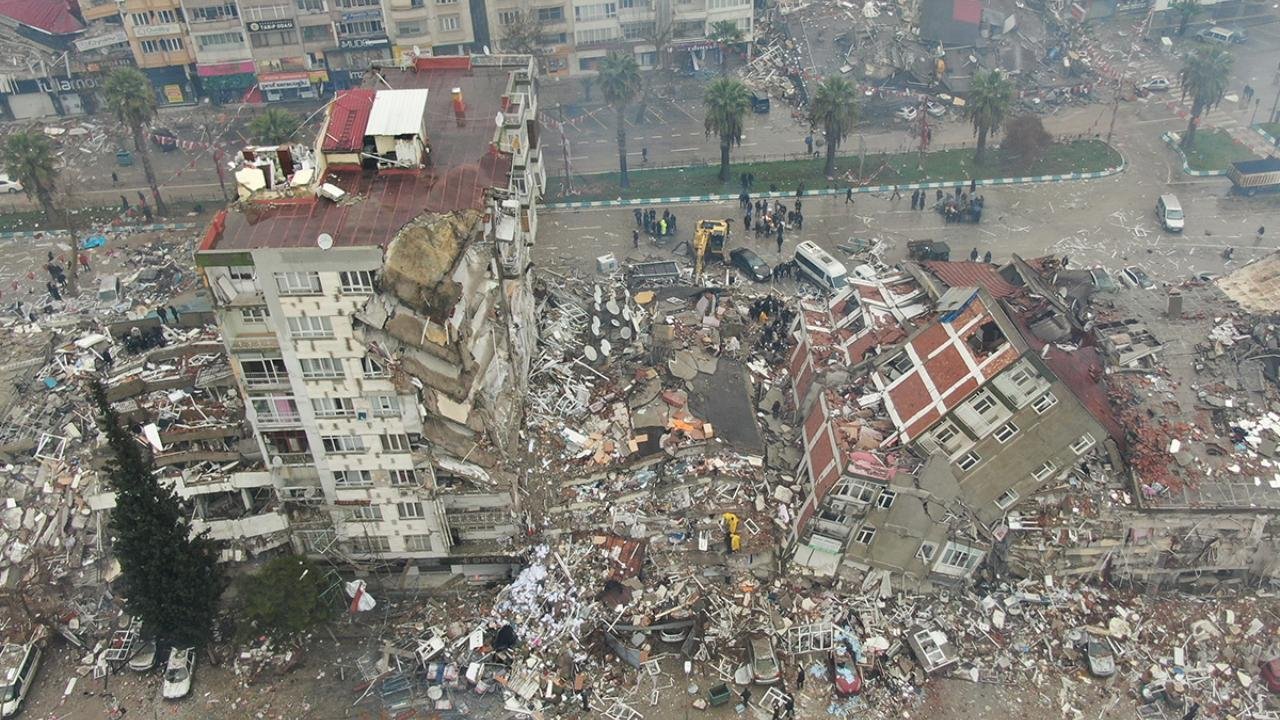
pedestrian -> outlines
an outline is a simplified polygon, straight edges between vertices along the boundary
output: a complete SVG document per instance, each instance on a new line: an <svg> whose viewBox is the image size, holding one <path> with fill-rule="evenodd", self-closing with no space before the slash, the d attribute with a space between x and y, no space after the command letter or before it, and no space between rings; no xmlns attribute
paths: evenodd
<svg viewBox="0 0 1280 720"><path fill-rule="evenodd" d="M797 672L796 683L796 690L802 690L803 688L806 676L805 672L803 668L799 668Z"/></svg>
<svg viewBox="0 0 1280 720"><path fill-rule="evenodd" d="M976 178L970 180L969 194L970 192L971 196L976 190Z"/></svg>
<svg viewBox="0 0 1280 720"><path fill-rule="evenodd" d="M748 189L752 188L754 184L754 174L748 171L747 177L748 185Z"/></svg>
<svg viewBox="0 0 1280 720"><path fill-rule="evenodd" d="M667 232L667 220L665 217L659 221L659 236L666 236Z"/></svg>
<svg viewBox="0 0 1280 720"><path fill-rule="evenodd" d="M744 706L748 705L751 697L751 692L749 687L743 689L741 696L742 703Z"/></svg>
<svg viewBox="0 0 1280 720"><path fill-rule="evenodd" d="M121 201L121 213L126 213L130 210L130 205L128 200L124 194L120 195Z"/></svg>
<svg viewBox="0 0 1280 720"><path fill-rule="evenodd" d="M178 323L180 319L178 310L174 306L170 305L168 309L171 319L174 323Z"/></svg>
<svg viewBox="0 0 1280 720"><path fill-rule="evenodd" d="M891 201L895 201L900 199L901 195L900 190L898 185L895 185L891 197Z"/></svg>
<svg viewBox="0 0 1280 720"><path fill-rule="evenodd" d="M752 217L749 211L744 217L744 222L743 226L745 231L751 231L751 221Z"/></svg>
<svg viewBox="0 0 1280 720"><path fill-rule="evenodd" d="M648 160L648 152L647 147L642 147L642 163L647 164Z"/></svg>
<svg viewBox="0 0 1280 720"><path fill-rule="evenodd" d="M637 228L642 227L643 223L643 211L639 208L635 208L633 212Z"/></svg>
<svg viewBox="0 0 1280 720"><path fill-rule="evenodd" d="M1265 233L1265 226L1260 226L1257 231L1257 241L1261 241Z"/></svg>
<svg viewBox="0 0 1280 720"><path fill-rule="evenodd" d="M846 193L845 204L853 204L853 191L852 187L847 187Z"/></svg>
<svg viewBox="0 0 1280 720"><path fill-rule="evenodd" d="M802 229L803 221L803 214L797 211L796 215L796 219L795 224L797 232Z"/></svg>
<svg viewBox="0 0 1280 720"><path fill-rule="evenodd" d="M142 208L146 223L151 223L153 218L151 208L147 205L143 205Z"/></svg>
<svg viewBox="0 0 1280 720"><path fill-rule="evenodd" d="M989 250L984 253L983 262L989 264L992 262L992 254Z"/></svg>
<svg viewBox="0 0 1280 720"><path fill-rule="evenodd" d="M162 324L168 324L166 313L164 306L157 306L155 310L158 317Z"/></svg>
<svg viewBox="0 0 1280 720"><path fill-rule="evenodd" d="M940 202L943 200L944 194L943 190L940 188L936 190L936 201Z"/></svg>
<svg viewBox="0 0 1280 720"><path fill-rule="evenodd" d="M57 287L52 281L47 281L46 286L47 290L52 299L56 301L61 299L61 297Z"/></svg>
<svg viewBox="0 0 1280 720"><path fill-rule="evenodd" d="M85 272L91 272L90 263L89 258L87 254L82 252L78 254L78 260L80 265Z"/></svg>
<svg viewBox="0 0 1280 720"><path fill-rule="evenodd" d="M117 185L119 180L118 179L118 175L114 170L111 174L112 182L113 186Z"/></svg>
<svg viewBox="0 0 1280 720"><path fill-rule="evenodd" d="M639 245L639 241L640 233L638 229L633 229L633 248L638 249Z"/></svg>
<svg viewBox="0 0 1280 720"><path fill-rule="evenodd" d="M958 184L955 188L954 194L957 199L959 198L962 192L962 185Z"/></svg>
<svg viewBox="0 0 1280 720"><path fill-rule="evenodd" d="M673 236L676 234L677 220L674 213L670 215L668 223L669 234Z"/></svg>
<svg viewBox="0 0 1280 720"><path fill-rule="evenodd" d="M747 176L745 172L740 174L740 184L743 190L746 191L748 187Z"/></svg>
<svg viewBox="0 0 1280 720"><path fill-rule="evenodd" d="M806 154L810 156L813 152L813 143L814 143L812 134L810 134L805 137L804 141L806 145Z"/></svg>
<svg viewBox="0 0 1280 720"><path fill-rule="evenodd" d="M917 205L919 201L920 193L920 189L915 189L911 197L911 209L915 210Z"/></svg>
<svg viewBox="0 0 1280 720"><path fill-rule="evenodd" d="M971 251L970 256L970 261L977 261L979 254L978 250L975 246Z"/></svg>
<svg viewBox="0 0 1280 720"><path fill-rule="evenodd" d="M783 228L780 223L777 230L776 240L778 253L781 254L784 242L784 237Z"/></svg>
<svg viewBox="0 0 1280 720"><path fill-rule="evenodd" d="M148 205L146 197L141 190L138 190L137 193L139 200L139 204L144 207Z"/></svg>
<svg viewBox="0 0 1280 720"><path fill-rule="evenodd" d="M801 212L802 206L802 201L797 198L794 203L794 209L797 214Z"/></svg>

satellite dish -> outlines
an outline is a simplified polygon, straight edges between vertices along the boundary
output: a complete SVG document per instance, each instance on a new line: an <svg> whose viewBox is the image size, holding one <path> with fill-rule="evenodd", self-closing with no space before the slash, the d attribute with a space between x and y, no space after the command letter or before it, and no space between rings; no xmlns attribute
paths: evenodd
<svg viewBox="0 0 1280 720"><path fill-rule="evenodd" d="M611 298L606 302L606 308L611 315L616 315L620 313L620 308L618 304L615 300Z"/></svg>
<svg viewBox="0 0 1280 720"><path fill-rule="evenodd" d="M586 345L583 349L584 355L587 360L594 363L598 358L598 354L595 348L590 345Z"/></svg>
<svg viewBox="0 0 1280 720"><path fill-rule="evenodd" d="M334 240L330 234L326 233L322 233L317 237L316 242L317 246L322 250L327 250L332 248Z"/></svg>
<svg viewBox="0 0 1280 720"><path fill-rule="evenodd" d="M495 119L495 125L500 128L503 124L504 118L503 112L499 111L495 114L494 121Z"/></svg>
<svg viewBox="0 0 1280 720"><path fill-rule="evenodd" d="M606 339L602 339L600 351L602 356L607 358L611 351L611 343Z"/></svg>
<svg viewBox="0 0 1280 720"><path fill-rule="evenodd" d="M610 322L611 326L616 328L620 326L620 322L616 317L614 318L610 318Z"/></svg>
<svg viewBox="0 0 1280 720"><path fill-rule="evenodd" d="M280 456L276 455L271 458L271 464L273 468L278 468L283 466L283 461Z"/></svg>
<svg viewBox="0 0 1280 720"><path fill-rule="evenodd" d="M591 330L594 335L599 336L601 327L600 320L598 316L592 318Z"/></svg>
<svg viewBox="0 0 1280 720"><path fill-rule="evenodd" d="M595 303L598 307L602 300L602 290L598 284L593 286L593 298Z"/></svg>
<svg viewBox="0 0 1280 720"><path fill-rule="evenodd" d="M623 306L621 313L622 317L627 320L632 320L632 312L629 307Z"/></svg>
<svg viewBox="0 0 1280 720"><path fill-rule="evenodd" d="M625 340L631 339L632 335L632 328L629 326L623 326L620 331L621 337Z"/></svg>

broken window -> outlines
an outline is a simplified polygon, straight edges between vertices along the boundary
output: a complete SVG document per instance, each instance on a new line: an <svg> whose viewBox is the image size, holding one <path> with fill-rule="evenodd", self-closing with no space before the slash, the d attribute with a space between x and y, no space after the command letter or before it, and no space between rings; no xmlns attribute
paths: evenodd
<svg viewBox="0 0 1280 720"><path fill-rule="evenodd" d="M952 542L947 542L939 562L940 566L967 573L977 566L983 555L982 551Z"/></svg>
<svg viewBox="0 0 1280 720"><path fill-rule="evenodd" d="M371 404L374 416L379 417L392 417L400 415L400 410L398 398L394 395L381 394L369 396L369 400Z"/></svg>
<svg viewBox="0 0 1280 720"><path fill-rule="evenodd" d="M409 437L405 434L385 434L381 436L381 444L384 451L389 452L409 452L411 448Z"/></svg>
<svg viewBox="0 0 1280 720"><path fill-rule="evenodd" d="M372 293L374 289L375 272L371 271L344 271L339 273L341 292L349 294L365 294Z"/></svg>
<svg viewBox="0 0 1280 720"><path fill-rule="evenodd" d="M1002 493L1001 495L996 498L995 503L998 508L1002 510L1006 509L1016 503L1019 498L1019 494L1015 490L1011 488Z"/></svg>
<svg viewBox="0 0 1280 720"><path fill-rule="evenodd" d="M854 539L858 544L869 545L875 537L876 529L873 527L863 525L857 532Z"/></svg>
<svg viewBox="0 0 1280 720"><path fill-rule="evenodd" d="M423 505L421 502L398 502L397 507L398 515L400 519L420 519L425 517Z"/></svg>
<svg viewBox="0 0 1280 720"><path fill-rule="evenodd" d="M999 349L1005 343L1005 336L995 321L991 320L985 323L967 337L967 343L974 354L979 357L985 356Z"/></svg>
<svg viewBox="0 0 1280 720"><path fill-rule="evenodd" d="M337 487L362 487L369 486L373 484L371 472L368 470L341 470L333 472L334 482Z"/></svg>
<svg viewBox="0 0 1280 720"><path fill-rule="evenodd" d="M932 439L948 456L952 456L973 444L972 440L960 430L957 425L949 421L943 421L936 426L932 433Z"/></svg>
<svg viewBox="0 0 1280 720"><path fill-rule="evenodd" d="M904 374L910 372L914 365L913 361L909 353L904 349L887 362L883 367L883 373L888 381L892 381Z"/></svg>
<svg viewBox="0 0 1280 720"><path fill-rule="evenodd" d="M325 357L321 358L299 358L304 379L341 379L345 375L340 358Z"/></svg>
<svg viewBox="0 0 1280 720"><path fill-rule="evenodd" d="M288 375L285 363L282 358L269 358L261 357L257 358L241 357L240 364L246 386L251 387L288 383Z"/></svg>
<svg viewBox="0 0 1280 720"><path fill-rule="evenodd" d="M253 266L231 266L227 268L227 274L230 280L235 281L242 281L253 282L256 278L256 274Z"/></svg>
<svg viewBox="0 0 1280 720"><path fill-rule="evenodd" d="M463 512L448 513L448 525L455 530L491 530L497 526L508 523L510 519L509 513L505 510L483 510Z"/></svg>
<svg viewBox="0 0 1280 720"><path fill-rule="evenodd" d="M361 359L363 374L366 379L387 378L389 374L385 368L379 361L371 357L367 356Z"/></svg>
<svg viewBox="0 0 1280 720"><path fill-rule="evenodd" d="M1047 460L1040 466L1032 472L1032 477L1037 481L1043 481L1057 470L1057 464L1051 460Z"/></svg>
<svg viewBox="0 0 1280 720"><path fill-rule="evenodd" d="M1019 432L1018 426L1012 422L1008 422L996 429L994 434L995 438L1001 443L1005 443L1013 437Z"/></svg>
<svg viewBox="0 0 1280 720"><path fill-rule="evenodd" d="M870 504L880 491L880 486L860 479L846 479L837 484L832 491L832 496L861 504Z"/></svg>
<svg viewBox="0 0 1280 720"><path fill-rule="evenodd" d="M1042 414L1057 404L1057 397L1051 392L1046 392L1035 400L1032 404L1032 406L1038 414Z"/></svg>
<svg viewBox="0 0 1280 720"><path fill-rule="evenodd" d="M306 433L302 431L278 431L276 432L263 433L263 439L267 448L268 455L272 457L280 457L283 464L289 465L309 463L311 459Z"/></svg>
<svg viewBox="0 0 1280 720"><path fill-rule="evenodd" d="M381 521L383 517L381 507L377 506L358 506L347 508L344 515L344 519L349 522L364 522Z"/></svg>
<svg viewBox="0 0 1280 720"><path fill-rule="evenodd" d="M971 469L981 462L980 456L974 452L971 451L966 453L957 460L957 465L961 471L967 471Z"/></svg>
<svg viewBox="0 0 1280 720"><path fill-rule="evenodd" d="M279 294L284 295L296 295L317 294L321 292L322 286L317 272L312 271L308 272L275 272L275 278Z"/></svg>
<svg viewBox="0 0 1280 720"><path fill-rule="evenodd" d="M354 536L348 539L352 552L368 554L368 553L387 552L390 548L389 540L387 536L368 535L364 536Z"/></svg>
<svg viewBox="0 0 1280 720"><path fill-rule="evenodd" d="M927 563L933 560L937 547L935 543L927 542L922 542L916 554L916 557Z"/></svg>
<svg viewBox="0 0 1280 720"><path fill-rule="evenodd" d="M265 306L253 306L251 307L244 307L240 309L241 321L246 324L264 324L269 316L269 309Z"/></svg>
<svg viewBox="0 0 1280 720"><path fill-rule="evenodd" d="M320 338L329 338L334 336L331 320L325 316L301 316L288 318L287 322L291 337L297 339Z"/></svg>
<svg viewBox="0 0 1280 720"><path fill-rule="evenodd" d="M877 506L881 508L887 509L891 507L896 497L896 492L886 489L881 492L876 502Z"/></svg>
<svg viewBox="0 0 1280 720"><path fill-rule="evenodd" d="M355 415L355 408L353 399L341 397L331 398L312 398L313 411L317 417L350 417Z"/></svg>
<svg viewBox="0 0 1280 720"><path fill-rule="evenodd" d="M325 452L332 454L357 453L365 452L366 448L365 443L362 437L355 435L335 435L333 436L322 436L322 442Z"/></svg>
<svg viewBox="0 0 1280 720"><path fill-rule="evenodd" d="M1071 445L1071 450L1077 455L1081 455L1090 448L1097 442L1090 433L1085 433Z"/></svg>
<svg viewBox="0 0 1280 720"><path fill-rule="evenodd" d="M416 471L412 469L395 469L390 471L390 484L395 487L416 486L418 482Z"/></svg>

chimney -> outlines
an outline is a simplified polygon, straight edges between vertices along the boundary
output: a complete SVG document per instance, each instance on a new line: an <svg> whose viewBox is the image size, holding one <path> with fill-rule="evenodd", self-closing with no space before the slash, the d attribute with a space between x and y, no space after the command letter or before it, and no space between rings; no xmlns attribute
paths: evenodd
<svg viewBox="0 0 1280 720"><path fill-rule="evenodd" d="M1167 308L1166 315L1172 319L1178 319L1182 317L1183 313L1183 298L1180 290L1175 288L1171 288L1168 293Z"/></svg>
<svg viewBox="0 0 1280 720"><path fill-rule="evenodd" d="M465 127L466 121L466 107L461 87L454 87L451 91L452 100L457 128Z"/></svg>

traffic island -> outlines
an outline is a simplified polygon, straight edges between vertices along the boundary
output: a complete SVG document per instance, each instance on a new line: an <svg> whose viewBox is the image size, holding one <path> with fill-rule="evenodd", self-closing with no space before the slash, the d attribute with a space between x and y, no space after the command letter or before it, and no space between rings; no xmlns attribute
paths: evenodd
<svg viewBox="0 0 1280 720"><path fill-rule="evenodd" d="M1122 171L1124 162L1119 152L1099 139L1050 144L1041 158L1030 164L1013 163L999 148L991 148L983 165L973 163L974 149L962 148L926 153L922 171L918 152L844 155L837 158L835 179L826 178L824 158L731 163L728 181L719 180L719 164L631 170L629 189L619 190L619 174L614 172L572 176L572 194L565 192L564 177L548 178L547 197L550 207L596 206L656 201L683 202L731 199L741 193L741 177L746 174L754 175L753 197L774 192L793 196L799 187L808 195L843 193L851 186L855 192L889 191L895 186L902 190L951 186L975 181L983 185L1027 183L1102 177Z"/></svg>
<svg viewBox="0 0 1280 720"><path fill-rule="evenodd" d="M1260 159L1249 148L1235 140L1227 131L1219 129L1201 129L1196 132L1192 148L1185 149L1180 146L1182 133L1166 132L1162 138L1181 156L1184 173L1194 176L1224 176L1232 163Z"/></svg>

